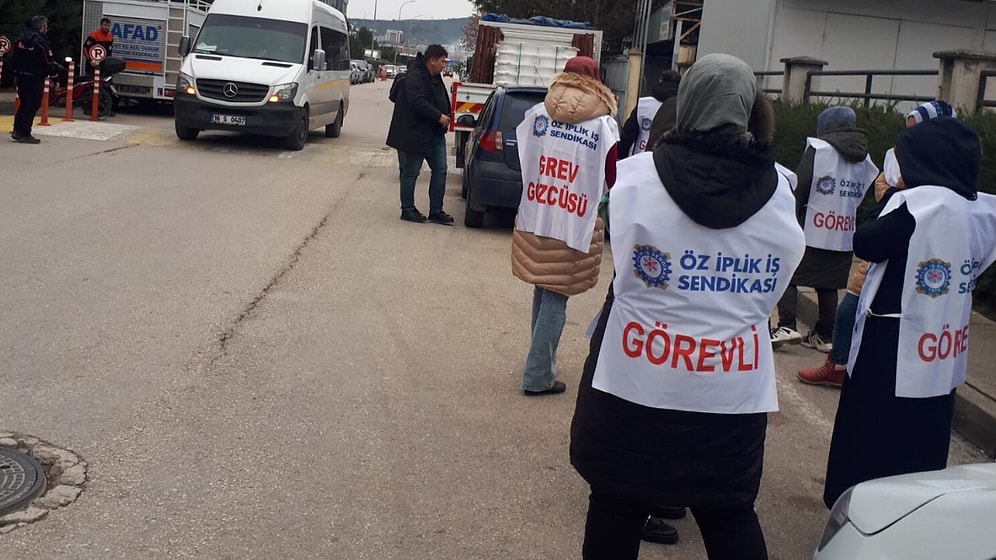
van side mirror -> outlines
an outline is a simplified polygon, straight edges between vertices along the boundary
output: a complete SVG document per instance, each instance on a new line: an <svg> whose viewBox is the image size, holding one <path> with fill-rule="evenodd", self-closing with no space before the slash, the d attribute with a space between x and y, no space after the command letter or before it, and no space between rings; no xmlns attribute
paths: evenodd
<svg viewBox="0 0 996 560"><path fill-rule="evenodd" d="M326 55L325 51L320 49L316 49L313 55L313 63L314 69L319 71L323 71L327 69Z"/></svg>
<svg viewBox="0 0 996 560"><path fill-rule="evenodd" d="M180 55L183 57L187 56L191 51L192 39L188 36L182 36L179 43L178 48Z"/></svg>
<svg viewBox="0 0 996 560"><path fill-rule="evenodd" d="M477 121L474 116L470 115L462 115L457 118L457 123L463 126L476 127Z"/></svg>

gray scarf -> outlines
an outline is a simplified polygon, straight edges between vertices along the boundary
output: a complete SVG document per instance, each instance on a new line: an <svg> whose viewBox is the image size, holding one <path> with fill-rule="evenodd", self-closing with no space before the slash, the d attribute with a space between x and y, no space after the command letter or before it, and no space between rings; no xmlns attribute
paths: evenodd
<svg viewBox="0 0 996 560"><path fill-rule="evenodd" d="M679 84L677 98L677 118L675 133L718 133L726 136L750 138L747 127L756 92L756 79L752 70L745 62L733 56L724 54L711 54L703 57L691 66Z"/></svg>

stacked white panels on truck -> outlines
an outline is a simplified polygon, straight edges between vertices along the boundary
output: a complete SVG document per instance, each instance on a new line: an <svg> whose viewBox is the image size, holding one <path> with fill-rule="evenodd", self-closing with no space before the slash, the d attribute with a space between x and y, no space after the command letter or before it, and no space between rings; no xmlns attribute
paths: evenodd
<svg viewBox="0 0 996 560"><path fill-rule="evenodd" d="M522 42L512 42L507 39L498 47L495 66L494 84L504 86L548 86L553 76L562 70L567 61L576 56L579 51L575 47L544 43Z"/></svg>

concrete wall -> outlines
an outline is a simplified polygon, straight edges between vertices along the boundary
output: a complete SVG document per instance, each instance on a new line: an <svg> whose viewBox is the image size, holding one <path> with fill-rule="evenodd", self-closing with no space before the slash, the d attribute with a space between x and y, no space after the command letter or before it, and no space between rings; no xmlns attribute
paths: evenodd
<svg viewBox="0 0 996 560"><path fill-rule="evenodd" d="M709 0L705 2L698 56L712 52L725 52L739 56L757 70L781 70L780 60L785 57L808 56L828 61L827 70L937 69L938 61L931 56L934 51L964 48L996 50L996 3L959 0ZM932 97L937 93L937 79L932 77L879 77L873 83L873 91L880 93L914 94ZM820 89L826 91L864 91L864 78L824 77ZM777 87L776 81L768 81L768 87Z"/></svg>

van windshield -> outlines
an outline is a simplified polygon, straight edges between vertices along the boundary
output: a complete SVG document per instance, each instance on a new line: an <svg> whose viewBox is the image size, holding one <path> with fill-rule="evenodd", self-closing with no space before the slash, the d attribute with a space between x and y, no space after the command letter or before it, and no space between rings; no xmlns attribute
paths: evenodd
<svg viewBox="0 0 996 560"><path fill-rule="evenodd" d="M303 23L221 14L209 14L198 35L192 53L210 54L293 63L302 63L307 39L307 25Z"/></svg>

